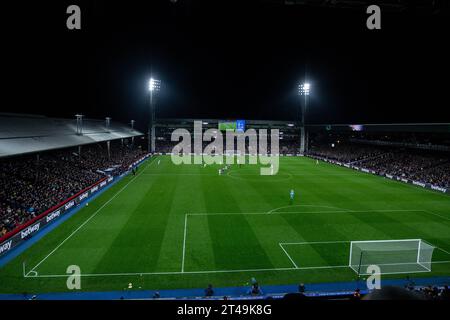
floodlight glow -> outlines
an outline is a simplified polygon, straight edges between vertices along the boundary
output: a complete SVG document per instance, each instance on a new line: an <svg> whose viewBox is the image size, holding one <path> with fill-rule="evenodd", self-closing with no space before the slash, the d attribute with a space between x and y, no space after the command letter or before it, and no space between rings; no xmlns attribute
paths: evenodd
<svg viewBox="0 0 450 320"><path fill-rule="evenodd" d="M160 85L161 81L159 80L158 80L151 78L149 81L149 91L158 91L160 89Z"/></svg>
<svg viewBox="0 0 450 320"><path fill-rule="evenodd" d="M152 91L154 90L154 79L151 78L149 82L149 90Z"/></svg>
<svg viewBox="0 0 450 320"><path fill-rule="evenodd" d="M295 125L293 124L287 124L287 126L292 127Z"/></svg>
<svg viewBox="0 0 450 320"><path fill-rule="evenodd" d="M310 91L310 84L308 83L304 83L299 85L299 94L302 95L309 95Z"/></svg>

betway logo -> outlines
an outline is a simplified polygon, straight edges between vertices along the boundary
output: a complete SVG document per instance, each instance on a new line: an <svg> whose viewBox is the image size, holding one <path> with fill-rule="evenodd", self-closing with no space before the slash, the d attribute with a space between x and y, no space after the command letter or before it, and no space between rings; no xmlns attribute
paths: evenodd
<svg viewBox="0 0 450 320"><path fill-rule="evenodd" d="M40 226L40 223L38 223L34 225L29 227L23 231L21 231L21 239L23 239L33 233L38 231Z"/></svg>
<svg viewBox="0 0 450 320"><path fill-rule="evenodd" d="M88 192L83 193L82 195L80 195L79 199L80 201L88 197Z"/></svg>
<svg viewBox="0 0 450 320"><path fill-rule="evenodd" d="M425 188L426 184L425 186L425 183L420 182L416 181L411 182L415 185L420 186L424 188Z"/></svg>
<svg viewBox="0 0 450 320"><path fill-rule="evenodd" d="M9 241L5 243L0 246L0 254L3 254L1 253L6 252L10 250L11 249L12 241L12 240Z"/></svg>
<svg viewBox="0 0 450 320"><path fill-rule="evenodd" d="M113 180L113 177L109 177L107 181L110 182Z"/></svg>
<svg viewBox="0 0 450 320"><path fill-rule="evenodd" d="M73 205L74 207L75 202L73 200L71 201L67 203L66 203L64 207L66 211L67 210L70 209Z"/></svg>
<svg viewBox="0 0 450 320"><path fill-rule="evenodd" d="M98 185L94 187L91 189L91 191L92 193L98 191L99 186Z"/></svg>
<svg viewBox="0 0 450 320"><path fill-rule="evenodd" d="M100 187L102 187L106 185L107 183L108 182L104 181L100 183Z"/></svg>
<svg viewBox="0 0 450 320"><path fill-rule="evenodd" d="M434 190L440 191L445 193L448 191L446 190L448 189L437 186L431 185L431 189Z"/></svg>
<svg viewBox="0 0 450 320"><path fill-rule="evenodd" d="M60 210L58 210L46 216L46 221L47 223L60 216Z"/></svg>

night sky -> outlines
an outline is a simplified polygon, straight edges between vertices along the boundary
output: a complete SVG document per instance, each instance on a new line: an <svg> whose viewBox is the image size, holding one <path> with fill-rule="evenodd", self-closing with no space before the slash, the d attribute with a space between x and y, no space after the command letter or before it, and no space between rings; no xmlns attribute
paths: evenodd
<svg viewBox="0 0 450 320"><path fill-rule="evenodd" d="M448 100L450 68L449 17L443 14L433 15L422 12L392 13L382 12L382 30L367 30L365 7L346 10L281 5L274 1L177 1L82 1L39 1L10 4L3 10L6 17L2 20L4 60L3 87L7 84L1 111L40 114L70 118L77 112L92 118L112 117L116 121L128 122L134 118L142 129L148 119L148 80L151 74L163 82L157 102L157 117L292 120L297 116L299 103L296 85L306 77L312 85L307 121L312 123L450 122ZM82 11L82 31L66 30L66 9L69 4L79 4Z"/></svg>

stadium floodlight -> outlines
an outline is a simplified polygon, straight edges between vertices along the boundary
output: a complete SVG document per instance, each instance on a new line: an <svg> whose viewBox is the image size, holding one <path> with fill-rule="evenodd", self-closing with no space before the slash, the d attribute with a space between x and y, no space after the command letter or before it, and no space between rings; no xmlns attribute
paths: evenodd
<svg viewBox="0 0 450 320"><path fill-rule="evenodd" d="M298 93L299 95L304 97L303 107L302 105L301 108L301 113L300 142L300 153L303 154L307 151L306 131L306 127L305 116L307 109L307 99L310 93L310 91L311 85L307 82L303 82L298 85Z"/></svg>
<svg viewBox="0 0 450 320"><path fill-rule="evenodd" d="M161 80L154 79L152 76L149 81L149 87L148 87L150 95L150 121L148 133L148 151L154 153L155 151L155 140L156 136L155 133L156 111L154 100L154 94L155 96L158 91L160 91L161 85Z"/></svg>
<svg viewBox="0 0 450 320"><path fill-rule="evenodd" d="M303 83L299 85L299 95L309 95L310 93L310 84L308 83Z"/></svg>
<svg viewBox="0 0 450 320"><path fill-rule="evenodd" d="M293 127L295 125L291 123L290 123L286 125L289 127Z"/></svg>
<svg viewBox="0 0 450 320"><path fill-rule="evenodd" d="M159 91L160 89L161 81L153 78L150 78L149 83L149 91Z"/></svg>
<svg viewBox="0 0 450 320"><path fill-rule="evenodd" d="M379 266L381 274L397 274L404 273L431 272L433 251L435 247L420 239L402 239L400 240L384 240L362 241L351 241L350 247L349 267L359 275L367 275L371 273L367 271L369 266Z"/></svg>

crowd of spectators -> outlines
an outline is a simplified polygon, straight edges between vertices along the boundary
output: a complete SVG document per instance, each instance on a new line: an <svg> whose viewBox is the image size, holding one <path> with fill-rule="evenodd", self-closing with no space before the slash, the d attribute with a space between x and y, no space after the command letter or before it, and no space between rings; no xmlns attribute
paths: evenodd
<svg viewBox="0 0 450 320"><path fill-rule="evenodd" d="M424 180L431 180L430 173L434 174L434 169L441 166L450 160L449 158L441 157L435 154L425 155L407 151L397 151L395 152L390 152L385 154L380 157L361 162L361 165L366 168L373 170L380 174L390 174L396 176L408 178L425 182Z"/></svg>
<svg viewBox="0 0 450 320"><path fill-rule="evenodd" d="M369 158L373 158L381 155L387 151L379 148L368 146L356 145L348 144L344 144L337 142L335 143L326 145L318 146L312 146L309 151L310 154L318 156L326 159L333 160L341 162L348 163L358 162Z"/></svg>
<svg viewBox="0 0 450 320"><path fill-rule="evenodd" d="M300 151L300 146L298 141L285 141L279 140L279 153L283 155L290 154L298 154ZM156 152L164 154L173 152L174 148L179 142L170 142L172 143L167 142L157 141L156 144ZM245 146L245 150L246 154L256 154L262 150L255 149L248 145L250 144L246 140ZM212 142L202 142L202 152L204 152L208 146ZM271 147L270 140L266 146L266 152L270 154L271 152ZM194 143L192 140L191 145L191 152L194 152ZM227 150L225 141L223 147L223 153ZM234 148L236 152L238 148L235 140ZM211 150L210 147L207 149Z"/></svg>
<svg viewBox="0 0 450 320"><path fill-rule="evenodd" d="M447 285L441 288L434 286L429 285L424 287L419 287L412 285L406 285L405 289L418 295L418 296L428 300L439 300L450 301L450 290Z"/></svg>
<svg viewBox="0 0 450 320"><path fill-rule="evenodd" d="M78 148L45 153L45 154L29 156L4 159L0 163L0 237L20 225L98 181L107 175L117 175L123 173L135 161L143 155L142 150L111 142L109 156L106 147L99 144L82 147L80 155Z"/></svg>
<svg viewBox="0 0 450 320"><path fill-rule="evenodd" d="M400 285L389 285L383 286L379 289L372 290L368 291L367 289L362 290L357 288L350 294L343 289L341 294L339 290L330 292L330 296L334 299L353 300L429 300L450 301L450 290L447 285L441 286L432 285L422 286L416 285L407 275L404 287ZM326 295L317 295L318 291L307 291L305 284L301 283L298 287L298 291L286 293L282 298L290 300L295 299L299 300L306 299L323 299ZM252 278L250 282L250 287L245 294L240 294L241 297L250 296L258 299L271 299L274 297L270 294L264 294L256 279ZM215 291L210 283L204 291L204 298L211 298L215 296ZM159 292L155 292L153 299L160 298Z"/></svg>
<svg viewBox="0 0 450 320"><path fill-rule="evenodd" d="M356 144L329 145L331 144L312 147L309 152L310 155L317 156L328 159L356 165L360 167L374 171L378 174L383 175L387 174L437 186L445 188L450 188L450 154L443 152L401 148L395 149L387 147L385 148L354 143Z"/></svg>

